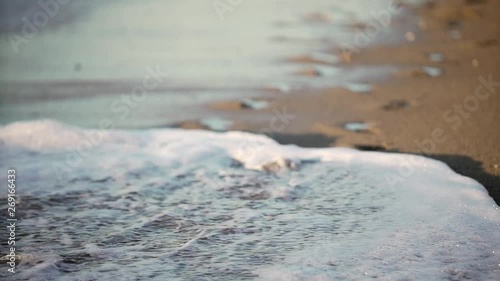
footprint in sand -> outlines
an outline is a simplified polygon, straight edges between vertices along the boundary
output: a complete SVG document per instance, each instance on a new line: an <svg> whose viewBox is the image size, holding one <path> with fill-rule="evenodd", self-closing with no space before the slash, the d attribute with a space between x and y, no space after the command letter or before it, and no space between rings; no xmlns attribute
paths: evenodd
<svg viewBox="0 0 500 281"><path fill-rule="evenodd" d="M390 102L383 106L382 107L383 110L387 111L391 111L400 110L405 108L409 106L409 104L407 101L403 100L391 100Z"/></svg>
<svg viewBox="0 0 500 281"><path fill-rule="evenodd" d="M493 47L498 45L498 40L496 39L487 39L483 40L480 40L476 42L476 45L479 47L484 48Z"/></svg>

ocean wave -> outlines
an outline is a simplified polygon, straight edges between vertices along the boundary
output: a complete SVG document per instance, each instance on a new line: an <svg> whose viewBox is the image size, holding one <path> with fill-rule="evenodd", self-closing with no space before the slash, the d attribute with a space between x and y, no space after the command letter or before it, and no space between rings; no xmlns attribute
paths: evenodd
<svg viewBox="0 0 500 281"><path fill-rule="evenodd" d="M36 272L47 273L54 279L71 280L117 279L122 280L333 280L391 279L465 280L495 280L499 273L498 254L500 250L500 211L480 183L455 173L443 163L423 157L392 153L366 152L342 148L311 149L279 144L264 136L240 132L221 133L164 129L134 131L82 129L47 120L12 123L0 128L0 155L2 169L16 168L19 206L21 212L19 249L26 249L25 254L38 259L36 263L24 256L18 268L24 279L36 278ZM5 183L6 174L0 177ZM0 213L7 213L2 206Z"/></svg>

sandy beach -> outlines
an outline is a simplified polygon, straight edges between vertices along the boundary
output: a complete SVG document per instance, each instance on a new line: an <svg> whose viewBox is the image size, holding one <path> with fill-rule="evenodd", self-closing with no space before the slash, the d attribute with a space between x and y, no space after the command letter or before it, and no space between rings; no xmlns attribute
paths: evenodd
<svg viewBox="0 0 500 281"><path fill-rule="evenodd" d="M308 147L338 146L369 150L401 152L424 155L443 161L459 173L475 179L485 186L496 202L500 203L500 131L497 126L500 119L500 68L500 20L496 12L500 9L500 3L495 1L430 1L425 5L414 7L405 7L409 14L395 20L403 43L369 47L351 52L335 48L330 53L349 58L340 65L347 70L358 67L391 66L395 68L391 78L371 85L367 93L356 93L344 88L333 88L279 95L270 107L251 114L273 114L273 110L286 108L287 112L296 116L289 123L274 130L263 130L282 143L291 143ZM245 121L239 122L232 128L246 131L257 132L269 127L269 121L258 122L246 117ZM238 110L238 104L228 102L216 105L217 110L225 109L226 116L240 115L245 109ZM345 130L344 125L350 122L363 123L367 127L356 131Z"/></svg>

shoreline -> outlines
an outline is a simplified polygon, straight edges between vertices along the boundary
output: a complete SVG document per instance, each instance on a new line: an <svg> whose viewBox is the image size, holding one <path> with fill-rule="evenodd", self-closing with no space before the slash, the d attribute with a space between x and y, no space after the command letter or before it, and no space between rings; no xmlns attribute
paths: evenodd
<svg viewBox="0 0 500 281"><path fill-rule="evenodd" d="M312 47L310 51L279 58L280 63L286 63L293 79L244 89L236 87L206 89L203 85L165 84L161 83L151 91L148 99L142 99L132 104L124 103L120 98L121 93L130 94L137 81L119 80L69 80L46 82L4 82L3 100L10 101L2 106L4 122L44 117L83 127L96 127L101 120L110 118L116 128L139 129L173 127L188 129L204 129L216 131L235 130L266 134L283 144L294 144L305 147L349 147L361 150L395 152L424 155L443 161L457 172L480 182L500 206L500 133L495 123L500 120L500 103L497 86L500 78L500 21L494 11L500 10L500 4L490 0L437 1L430 0L423 4L403 4L397 15L393 14L391 24L384 27L377 17L369 19L378 21L381 28L366 46L355 46L358 50L348 54L341 47L343 42L324 39L320 47ZM333 25L335 13L306 15L301 24ZM345 26L353 38L360 30L364 32L369 24L357 21ZM78 116L83 101L96 112ZM66 91L75 87L79 89L81 97L67 96ZM271 119L293 116L280 124L270 124ZM33 89L40 89L41 95L35 95Z"/></svg>

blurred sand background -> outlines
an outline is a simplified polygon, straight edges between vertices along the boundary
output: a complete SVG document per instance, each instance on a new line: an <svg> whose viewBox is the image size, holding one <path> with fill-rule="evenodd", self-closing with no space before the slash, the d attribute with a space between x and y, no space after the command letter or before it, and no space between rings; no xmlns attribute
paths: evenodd
<svg viewBox="0 0 500 281"><path fill-rule="evenodd" d="M349 69L357 66L392 65L399 68L390 79L374 85L369 94L354 94L343 88L325 89L287 96L276 101L276 108L287 107L287 112L298 116L278 133L270 134L283 143L294 143L304 146L344 146L367 150L389 151L421 154L443 161L460 174L476 179L484 185L496 202L500 202L500 70L500 1L460 1L447 0L443 1L430 1L421 6L410 8L409 14L396 20L401 27L396 35L406 39L404 43L385 46L368 47L344 60L342 67ZM266 122L241 122L234 128L256 132L270 125ZM360 122L368 124L369 128L354 132L344 129L343 125L349 122ZM437 77L431 77L421 69L426 66L437 67L444 73ZM490 89L478 78L495 81ZM342 50L335 49L331 52L342 55ZM484 85L479 90L475 96L479 85ZM271 114L271 110L260 110Z"/></svg>

